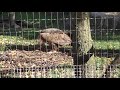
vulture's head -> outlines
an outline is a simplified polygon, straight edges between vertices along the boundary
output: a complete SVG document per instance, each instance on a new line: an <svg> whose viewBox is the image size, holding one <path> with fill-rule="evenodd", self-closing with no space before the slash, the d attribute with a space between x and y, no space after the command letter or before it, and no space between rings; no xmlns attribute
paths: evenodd
<svg viewBox="0 0 120 90"><path fill-rule="evenodd" d="M40 32L40 44L42 44L46 42L50 44L53 44L63 46L70 45L72 41L70 37L61 30L56 28L47 28L49 29L45 29Z"/></svg>

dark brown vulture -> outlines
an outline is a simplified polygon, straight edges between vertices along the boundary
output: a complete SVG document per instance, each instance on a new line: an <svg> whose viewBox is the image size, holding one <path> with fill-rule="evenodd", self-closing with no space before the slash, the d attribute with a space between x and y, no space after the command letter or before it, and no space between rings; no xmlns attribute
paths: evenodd
<svg viewBox="0 0 120 90"><path fill-rule="evenodd" d="M45 29L40 32L40 45L44 45L46 42L50 45L51 45L54 50L55 48L55 50L59 48L59 46L63 46L70 45L72 41L70 37L61 30L56 28L47 28L49 29Z"/></svg>

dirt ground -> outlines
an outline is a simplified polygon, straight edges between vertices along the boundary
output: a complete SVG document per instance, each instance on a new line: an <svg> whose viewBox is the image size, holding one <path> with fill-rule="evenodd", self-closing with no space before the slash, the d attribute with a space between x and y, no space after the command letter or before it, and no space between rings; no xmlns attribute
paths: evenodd
<svg viewBox="0 0 120 90"><path fill-rule="evenodd" d="M12 50L14 51L9 50L11 51L6 51L2 54L0 56L0 68L23 68L28 67L26 68L39 67L45 67L64 65L72 65L73 63L73 58L64 53L55 51L45 52L37 50L35 51L30 51Z"/></svg>

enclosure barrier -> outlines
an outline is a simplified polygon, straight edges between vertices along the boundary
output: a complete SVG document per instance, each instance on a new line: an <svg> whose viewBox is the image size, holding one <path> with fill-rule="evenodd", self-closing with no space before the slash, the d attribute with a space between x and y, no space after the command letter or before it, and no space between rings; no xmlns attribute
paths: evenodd
<svg viewBox="0 0 120 90"><path fill-rule="evenodd" d="M83 19L83 18L81 20L81 12L0 12L0 78L119 78L120 76L120 71L119 67L120 61L120 57L115 57L120 54L120 12L89 12L89 17L90 23L85 23ZM49 47L49 44L46 39L46 41L45 46L40 45L39 40L40 42L40 40L39 36L43 29L54 28L62 30L62 34L63 33L69 36L72 40L72 44L68 46L64 47L60 47L58 51L56 51L56 52ZM78 57L79 55L77 51L80 49L84 51L85 47L84 49L80 48L78 50L78 46L82 44L81 41L85 39L86 39L86 44L87 43L93 40L92 47L93 45L93 51L89 50L86 55L82 54L82 56ZM83 25L84 27L81 31L87 28L89 32L86 36L80 41L79 39L77 42L78 35L77 37L78 32L77 32ZM90 57L94 58L94 62L89 62ZM86 37L89 37L87 36L91 36L92 39L87 41ZM73 57L74 54L76 54L76 63ZM83 23L80 23L80 19L81 21L83 20ZM81 65L77 65L80 61ZM84 32L83 34L79 34L84 36ZM77 46L73 49L73 46ZM76 52L72 52L75 50L76 50ZM85 60L87 61L88 59L88 64ZM84 15L82 15L82 17L84 17ZM55 33L54 35L51 36L55 36ZM57 41L60 39L56 40Z"/></svg>
<svg viewBox="0 0 120 90"><path fill-rule="evenodd" d="M74 69L78 66L60 66L46 67L42 67L26 68L15 68L13 67L12 69L6 68L7 69L3 68L0 68L0 77L3 78L82 78L82 71L83 73L82 67L80 64L78 70L80 74L80 76L79 77L75 77L74 73ZM99 67L95 70L97 71L91 75L90 75L88 71L87 73L87 70L86 71L84 75L85 75L84 78L119 78L120 76L120 65L110 65L109 68L107 66ZM86 70L87 68L87 66L88 65L83 66L85 67ZM92 71L93 65L92 67L91 65L91 73Z"/></svg>

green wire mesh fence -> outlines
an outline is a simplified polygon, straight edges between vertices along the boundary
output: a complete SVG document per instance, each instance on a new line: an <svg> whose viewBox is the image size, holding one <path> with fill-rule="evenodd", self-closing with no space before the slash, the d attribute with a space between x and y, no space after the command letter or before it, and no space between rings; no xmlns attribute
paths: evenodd
<svg viewBox="0 0 120 90"><path fill-rule="evenodd" d="M67 38L67 41L70 37L72 39L74 30L75 32L79 28L78 24L81 19L79 14L81 13L79 12L0 12L0 77L3 78L112 78L119 78L119 65L120 57L119 59L120 49L120 19L120 13L118 12L89 12L90 20L90 29L92 40L93 40L94 52L92 52L92 56L94 54L95 63L94 65L90 65L86 63L85 63L81 65L74 65L74 60L72 56L74 54L72 51L72 44L65 46L63 45L68 43L66 42L68 41L62 42L63 39ZM52 36L50 37L56 36L60 37L57 39L55 38L47 38L47 40L52 40L52 43L58 42L59 40L61 41L63 46L59 47L59 45L58 44L59 49L55 50L50 45L47 41L43 40L46 44L43 46L39 44L40 38L39 36L43 29L53 29L50 31L54 32L53 28L54 29L60 29L61 31L57 30L57 34L52 34ZM80 59L84 61L86 58L90 58L91 53L90 55L82 56ZM58 36L61 32L64 36ZM79 72L79 76L74 75ZM45 37L49 34L45 34L44 37ZM73 39L71 42L74 43ZM68 35L66 37L64 35L66 35ZM60 38L62 37L62 41ZM118 55L118 57L115 56ZM55 44L54 47L55 49Z"/></svg>

